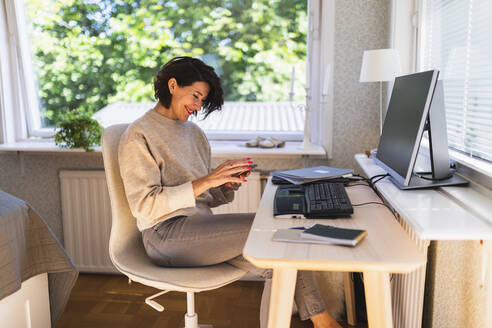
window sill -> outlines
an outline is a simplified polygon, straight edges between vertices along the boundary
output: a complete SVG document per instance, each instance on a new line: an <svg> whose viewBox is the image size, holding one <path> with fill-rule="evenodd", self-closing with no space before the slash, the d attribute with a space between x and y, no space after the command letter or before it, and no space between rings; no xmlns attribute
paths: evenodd
<svg viewBox="0 0 492 328"><path fill-rule="evenodd" d="M86 150L79 148L75 149L71 149L61 148L55 145L54 141L50 140L32 140L27 141L21 141L13 143L0 144L0 152L30 152L37 153L35 152L48 153L84 153ZM101 147L96 147L92 153L96 153L101 152Z"/></svg>
<svg viewBox="0 0 492 328"><path fill-rule="evenodd" d="M210 141L212 152L212 157L237 156L250 156L255 158L264 157L291 157L314 156L318 156L322 157L326 156L326 152L321 145L313 145L309 148L303 148L301 142L286 142L284 147L278 148L251 148L245 146L245 141Z"/></svg>
<svg viewBox="0 0 492 328"><path fill-rule="evenodd" d="M448 149L449 157L451 160L457 163L457 172L464 176L470 180L474 181L483 186L487 188L492 189L492 163L487 161L476 158L471 157L460 152L452 149ZM427 151L419 154L421 154L428 158L429 142L427 138L422 138L421 145Z"/></svg>
<svg viewBox="0 0 492 328"><path fill-rule="evenodd" d="M285 146L281 148L272 148L268 149L258 148L249 148L244 145L244 141L210 141L212 152L212 157L223 157L230 156L234 157L249 156L257 158L264 157L276 157L280 158L285 157L296 157L311 156L322 157L326 156L326 152L321 145L313 145L310 149L301 148L302 142L286 142ZM35 140L31 141L26 141L4 144L0 144L0 152L15 152L38 153L85 153L84 149L69 149L57 147L52 140ZM101 147L97 147L88 154L101 153Z"/></svg>
<svg viewBox="0 0 492 328"><path fill-rule="evenodd" d="M383 179L375 185L381 194L415 231L418 237L423 240L475 240L492 238L492 221L489 214L492 209L492 194L485 188L480 188L472 183L469 187L444 187L433 189L401 190L388 179ZM368 177L379 174L387 173L376 164L373 159L363 154L356 154L355 159Z"/></svg>

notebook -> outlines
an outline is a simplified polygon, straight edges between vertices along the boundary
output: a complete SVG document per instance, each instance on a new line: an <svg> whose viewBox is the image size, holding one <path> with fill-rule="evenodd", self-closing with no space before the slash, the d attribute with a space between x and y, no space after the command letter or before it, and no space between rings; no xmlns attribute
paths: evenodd
<svg viewBox="0 0 492 328"><path fill-rule="evenodd" d="M324 180L341 177L353 173L352 169L337 168L325 166L319 166L315 167L307 168L295 169L297 170L278 171L270 172L273 177L281 178L293 184L302 184L311 182L315 181Z"/></svg>
<svg viewBox="0 0 492 328"><path fill-rule="evenodd" d="M324 242L342 245L353 246L357 245L367 234L367 231L363 230L355 229L340 228L328 225L315 224L311 227L305 230L301 230L300 236L307 239L324 241Z"/></svg>
<svg viewBox="0 0 492 328"><path fill-rule="evenodd" d="M351 246L357 245L367 234L366 230L346 229L316 224L312 227L305 230L291 229L278 229L273 235L272 240L275 241L297 243L320 244ZM325 234L320 236L307 233L305 233L310 230L312 231L323 231ZM329 238L324 230L328 230Z"/></svg>

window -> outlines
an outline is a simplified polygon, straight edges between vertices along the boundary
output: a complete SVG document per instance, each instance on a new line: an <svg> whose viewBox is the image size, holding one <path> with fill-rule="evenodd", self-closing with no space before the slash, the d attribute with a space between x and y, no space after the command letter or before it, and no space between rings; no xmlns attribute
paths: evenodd
<svg viewBox="0 0 492 328"><path fill-rule="evenodd" d="M143 0L139 1L99 0L76 0L56 1L26 0L24 8L28 29L26 33L33 65L33 74L37 79L37 103L31 101L27 115L31 117L29 127L30 136L50 136L55 123L65 111L81 108L89 111L96 112L108 105L118 102L140 102L136 106L153 100L152 79L161 65L174 56L185 55L199 57L214 67L223 80L227 104L237 115L225 115L228 136L231 128L241 132L241 127L235 120L248 124L244 112L236 109L250 102L257 102L256 107L263 106L262 114L271 109L266 118L283 114L277 107L282 105L296 116L295 124L279 125L276 131L285 135L287 139L302 139L303 124L298 122L298 109L288 103L292 68L295 67L295 101L302 101L304 97L307 20L307 0L258 0L236 1L232 0L212 1L185 0L173 1ZM273 128L267 124L259 128L269 132Z"/></svg>
<svg viewBox="0 0 492 328"><path fill-rule="evenodd" d="M418 56L418 70L439 69L444 86L446 114L448 129L448 140L450 147L474 157L492 161L492 61L492 49L492 2L488 0L470 0L466 1L438 0L423 0L422 11L422 30L420 34L420 48Z"/></svg>

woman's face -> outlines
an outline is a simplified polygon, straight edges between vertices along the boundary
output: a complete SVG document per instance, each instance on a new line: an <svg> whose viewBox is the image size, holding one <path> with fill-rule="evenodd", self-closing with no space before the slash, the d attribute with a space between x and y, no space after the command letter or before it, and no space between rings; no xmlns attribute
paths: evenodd
<svg viewBox="0 0 492 328"><path fill-rule="evenodd" d="M202 105L210 90L208 83L202 81L198 81L189 86L180 87L175 79L171 78L168 82L169 89L172 96L172 98L169 110L170 118L179 120L183 122L186 122L191 114L195 111L201 110Z"/></svg>

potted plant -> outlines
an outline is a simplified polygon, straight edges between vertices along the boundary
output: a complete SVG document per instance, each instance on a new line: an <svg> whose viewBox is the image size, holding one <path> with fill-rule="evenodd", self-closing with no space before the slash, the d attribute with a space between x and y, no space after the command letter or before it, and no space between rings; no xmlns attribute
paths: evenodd
<svg viewBox="0 0 492 328"><path fill-rule="evenodd" d="M56 123L55 144L63 148L82 148L89 152L94 150L93 147L101 144L101 138L103 127L96 120L92 118L92 112L86 111L82 108L76 110L68 111L60 116L60 120Z"/></svg>

